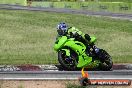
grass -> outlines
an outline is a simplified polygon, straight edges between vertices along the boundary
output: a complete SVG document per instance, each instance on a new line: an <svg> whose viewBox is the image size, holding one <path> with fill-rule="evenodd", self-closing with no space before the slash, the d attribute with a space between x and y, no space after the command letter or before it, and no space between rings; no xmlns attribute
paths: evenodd
<svg viewBox="0 0 132 88"><path fill-rule="evenodd" d="M16 88L25 88L21 85L20 85Z"/></svg>
<svg viewBox="0 0 132 88"><path fill-rule="evenodd" d="M13 4L22 5L26 6L27 0L0 0L0 4Z"/></svg>
<svg viewBox="0 0 132 88"><path fill-rule="evenodd" d="M75 26L85 33L87 33L91 35L91 36L95 35L96 36L98 40L96 44L99 47L104 49L109 52L113 59L114 63L132 63L132 28L132 22L131 21L123 20L119 20L101 17L96 17L81 15L69 14L59 13L34 11L30 11L6 10L0 10L0 64L13 64L17 65L22 64L54 64L58 63L57 58L57 54L53 49L54 44L56 36L56 26L58 23L63 21L67 23L71 26Z"/></svg>
<svg viewBox="0 0 132 88"><path fill-rule="evenodd" d="M102 2L109 2L107 1L114 2L132 2L131 0L99 0Z"/></svg>
<svg viewBox="0 0 132 88"><path fill-rule="evenodd" d="M67 83L66 88L87 88L85 86L81 86L74 84L68 84Z"/></svg>

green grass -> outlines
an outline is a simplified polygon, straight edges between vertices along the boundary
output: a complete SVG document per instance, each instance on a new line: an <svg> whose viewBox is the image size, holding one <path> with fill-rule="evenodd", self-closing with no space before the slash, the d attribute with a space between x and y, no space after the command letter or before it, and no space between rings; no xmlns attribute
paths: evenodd
<svg viewBox="0 0 132 88"><path fill-rule="evenodd" d="M86 88L86 86L83 86L75 84L68 83L67 85L66 83L66 88ZM90 88L91 88L91 87L90 86Z"/></svg>
<svg viewBox="0 0 132 88"><path fill-rule="evenodd" d="M15 4L22 5L26 6L27 2L27 0L0 0L0 4Z"/></svg>
<svg viewBox="0 0 132 88"><path fill-rule="evenodd" d="M102 2L132 2L132 0L99 0Z"/></svg>
<svg viewBox="0 0 132 88"><path fill-rule="evenodd" d="M104 49L109 52L113 59L114 63L132 63L132 22L125 20L118 20L107 18L100 17L96 17L81 15L69 14L59 13L45 12L35 11L37 12L31 11L26 11L4 10L0 10L0 64L53 64L58 63L57 60L57 54L53 49L54 44L56 36L56 26L59 22L63 21L68 23L71 26L75 26L85 33L87 33L91 35L91 36L95 35L96 36L98 40L96 44L99 47Z"/></svg>

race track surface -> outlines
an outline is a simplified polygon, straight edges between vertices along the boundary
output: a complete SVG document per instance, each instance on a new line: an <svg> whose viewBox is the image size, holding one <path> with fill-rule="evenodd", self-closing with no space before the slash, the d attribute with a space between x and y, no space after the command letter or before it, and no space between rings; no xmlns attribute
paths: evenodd
<svg viewBox="0 0 132 88"><path fill-rule="evenodd" d="M16 10L24 10L39 11L43 11L52 12L63 13L78 14L84 14L88 16L90 15L91 16L104 16L113 18L118 19L126 19L132 21L132 14L127 14L117 13L113 13L104 11L100 12L94 12L86 10L76 10L72 9L58 8L52 8L38 7L28 7L24 6L12 5L0 4L0 9Z"/></svg>
<svg viewBox="0 0 132 88"><path fill-rule="evenodd" d="M20 66L0 66L0 80L77 80L80 76L81 78L81 71L65 71L61 69L61 72L60 70L57 66L53 65L22 65ZM90 77L90 79L127 79L132 80L132 64L127 64L129 65L113 65L113 70L111 71L87 71Z"/></svg>
<svg viewBox="0 0 132 88"><path fill-rule="evenodd" d="M77 80L80 76L81 78L81 71L22 71L18 72L12 71L14 72L0 72L0 80L69 80L67 79L72 80ZM119 70L120 71L90 71L88 72L90 77L90 79L125 79L132 80L132 70L127 70L123 71Z"/></svg>

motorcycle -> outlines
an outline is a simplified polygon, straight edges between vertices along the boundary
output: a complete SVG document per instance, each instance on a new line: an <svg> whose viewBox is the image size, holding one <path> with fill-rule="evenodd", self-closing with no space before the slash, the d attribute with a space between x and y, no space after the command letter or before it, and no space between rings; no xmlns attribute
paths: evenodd
<svg viewBox="0 0 132 88"><path fill-rule="evenodd" d="M91 44L86 45L79 41L78 41L74 38L70 38L67 36L63 36L59 37L56 41L54 46L54 50L58 52L58 60L61 65L62 66L64 70L68 70L72 71L83 68L83 67L88 68L103 70L107 70L107 71L112 69L112 66L113 64L111 56L103 49L97 48L94 44L94 46L89 45ZM91 41L94 43L96 40L96 38L95 37L91 37Z"/></svg>

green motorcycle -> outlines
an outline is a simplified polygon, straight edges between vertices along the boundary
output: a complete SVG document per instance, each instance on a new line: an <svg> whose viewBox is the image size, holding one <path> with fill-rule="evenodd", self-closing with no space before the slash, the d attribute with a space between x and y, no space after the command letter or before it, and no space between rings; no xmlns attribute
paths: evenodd
<svg viewBox="0 0 132 88"><path fill-rule="evenodd" d="M88 45L87 46L83 44L83 43L76 40L74 39L76 38L69 38L66 36L63 36L59 37L56 41L54 46L54 50L58 52L58 60L61 65L62 66L64 70L75 70L79 69L83 67L93 69L97 69L97 68L101 70L111 70L113 64L111 56L104 50L102 49L97 48L94 44L94 46ZM96 38L95 37L91 37L91 41L94 43L96 40Z"/></svg>

